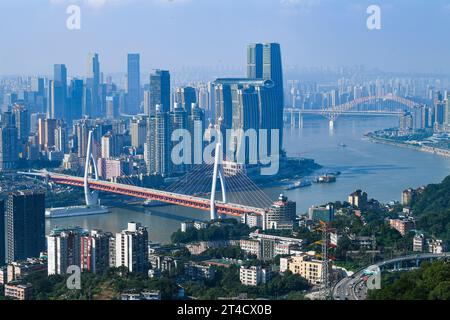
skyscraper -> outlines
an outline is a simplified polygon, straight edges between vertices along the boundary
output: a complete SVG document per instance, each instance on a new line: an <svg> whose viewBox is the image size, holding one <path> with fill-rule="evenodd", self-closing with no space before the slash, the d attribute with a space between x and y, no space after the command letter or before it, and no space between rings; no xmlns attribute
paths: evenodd
<svg viewBox="0 0 450 320"><path fill-rule="evenodd" d="M263 48L262 44L249 44L247 50L247 77L251 79L259 79L263 78Z"/></svg>
<svg viewBox="0 0 450 320"><path fill-rule="evenodd" d="M5 263L5 213L5 203L3 199L0 199L0 266L3 266Z"/></svg>
<svg viewBox="0 0 450 320"><path fill-rule="evenodd" d="M130 129L131 133L132 147L136 148L136 150L141 154L143 149L145 142L146 144L147 128L147 122L145 118L143 117L135 117L131 122Z"/></svg>
<svg viewBox="0 0 450 320"><path fill-rule="evenodd" d="M66 114L66 121L69 126L72 126L73 121L81 119L83 115L83 96L84 84L83 80L77 79L72 79L69 89L70 106L70 110Z"/></svg>
<svg viewBox="0 0 450 320"><path fill-rule="evenodd" d="M189 115L191 114L192 104L198 103L197 102L197 97L195 88L191 87L181 87L183 88L178 88L176 93L177 101L187 113Z"/></svg>
<svg viewBox="0 0 450 320"><path fill-rule="evenodd" d="M18 140L18 134L13 115L10 111L2 114L2 119L0 126L0 171L5 170L10 170L15 168L18 160L18 148L17 144Z"/></svg>
<svg viewBox="0 0 450 320"><path fill-rule="evenodd" d="M101 115L101 109L100 88L100 66L99 57L97 53L89 53L87 60L87 70L85 90L84 99L84 107L83 113L92 117L96 117Z"/></svg>
<svg viewBox="0 0 450 320"><path fill-rule="evenodd" d="M130 272L145 273L148 271L148 234L147 229L138 223L130 222L127 229L121 232L116 234L116 244L115 259L116 267L126 267Z"/></svg>
<svg viewBox="0 0 450 320"><path fill-rule="evenodd" d="M81 255L80 251L81 247L81 238L85 233L83 229L79 227L72 228L57 228L52 230L49 236L47 236L48 262L48 275L62 274L66 274L68 267L73 265L77 266L81 266L81 260L80 262Z"/></svg>
<svg viewBox="0 0 450 320"><path fill-rule="evenodd" d="M80 240L81 248L81 257L80 261L82 270L85 270L93 273L100 274L106 271L109 267L109 253L110 249L109 247L112 234L103 232L99 230L93 230L88 234L83 235Z"/></svg>
<svg viewBox="0 0 450 320"><path fill-rule="evenodd" d="M266 118L265 125L261 128L266 129L279 129L279 140L280 152L282 148L283 136L283 117L284 103L283 72L282 63L281 48L278 43L265 43L263 44L253 44L249 45L247 50L248 62L248 67L247 76L250 78L269 80L273 81L274 87L274 99L276 105L275 112L270 114L270 116ZM264 117L267 115L263 114L260 116Z"/></svg>
<svg viewBox="0 0 450 320"><path fill-rule="evenodd" d="M265 43L263 46L263 79L273 81L274 85L276 104L276 113L275 113L268 129L279 129L279 141L280 153L283 146L283 122L284 100L284 93L283 74L282 63L281 48L279 44L275 43Z"/></svg>
<svg viewBox="0 0 450 320"><path fill-rule="evenodd" d="M126 113L130 115L135 115L139 113L140 109L140 54L128 54L128 65L127 94Z"/></svg>
<svg viewBox="0 0 450 320"><path fill-rule="evenodd" d="M156 105L162 105L162 112L170 112L170 75L169 71L155 70L150 76L150 87L149 89L150 101L148 110L145 110L145 114L152 116L156 114Z"/></svg>
<svg viewBox="0 0 450 320"><path fill-rule="evenodd" d="M7 241L7 262L22 260L33 257L39 257L40 253L45 250L45 193L40 191L17 191L8 195L6 206L6 219Z"/></svg>
<svg viewBox="0 0 450 320"><path fill-rule="evenodd" d="M56 119L63 119L66 115L67 86L67 70L65 65L61 64L55 64L54 67L54 80L49 82L49 117Z"/></svg>

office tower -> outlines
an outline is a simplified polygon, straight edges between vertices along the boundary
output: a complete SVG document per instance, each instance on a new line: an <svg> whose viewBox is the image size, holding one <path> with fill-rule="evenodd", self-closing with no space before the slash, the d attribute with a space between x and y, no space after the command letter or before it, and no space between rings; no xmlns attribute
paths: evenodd
<svg viewBox="0 0 450 320"><path fill-rule="evenodd" d="M138 223L130 222L127 229L121 232L116 234L116 239L115 243L116 247L115 256L115 265L117 268L124 267L128 269L128 271L138 273L146 273L148 270L148 234L147 229Z"/></svg>
<svg viewBox="0 0 450 320"><path fill-rule="evenodd" d="M39 144L42 150L48 151L48 150L53 148L55 145L55 131L57 127L57 123L58 123L56 119L39 119L38 126Z"/></svg>
<svg viewBox="0 0 450 320"><path fill-rule="evenodd" d="M274 202L273 204L267 213L265 213L263 221L263 227L265 230L270 229L281 229L285 228L292 229L293 224L296 218L296 203L292 201L289 201L287 197L281 194L278 201Z"/></svg>
<svg viewBox="0 0 450 320"><path fill-rule="evenodd" d="M87 70L85 90L84 96L83 113L84 115L88 115L92 117L96 117L101 115L100 83L100 66L99 57L97 53L89 53L87 60Z"/></svg>
<svg viewBox="0 0 450 320"><path fill-rule="evenodd" d="M208 92L208 108L205 110L207 110L206 117L213 120L216 119L216 111L215 90L215 86L214 82L208 82L207 88Z"/></svg>
<svg viewBox="0 0 450 320"><path fill-rule="evenodd" d="M112 132L108 132L108 133L104 135L101 139L101 157L106 159L115 157L119 155L117 136Z"/></svg>
<svg viewBox="0 0 450 320"><path fill-rule="evenodd" d="M180 104L182 108L186 111L189 116L191 113L192 104L198 103L197 102L197 97L195 88L191 87L181 87L183 88L178 88L176 92L176 102Z"/></svg>
<svg viewBox="0 0 450 320"><path fill-rule="evenodd" d="M107 119L116 119L119 115L119 103L120 105L119 99L119 95L115 94L112 96L110 96L106 97L106 115Z"/></svg>
<svg viewBox="0 0 450 320"><path fill-rule="evenodd" d="M191 164L201 164L203 161L203 151L204 145L203 138L205 130L205 118L204 111L198 107L197 103L192 103L190 115L188 117L188 127L191 137Z"/></svg>
<svg viewBox="0 0 450 320"><path fill-rule="evenodd" d="M144 97L143 106L144 114L148 116L149 114L151 99L150 94L150 90L144 90Z"/></svg>
<svg viewBox="0 0 450 320"><path fill-rule="evenodd" d="M162 112L170 112L170 75L169 71L155 70L150 76L150 85L149 89L150 93L150 101L148 110L145 110L145 114L152 116L156 114L156 105L162 105Z"/></svg>
<svg viewBox="0 0 450 320"><path fill-rule="evenodd" d="M448 98L445 100L444 109L444 129L446 132L450 132L450 98Z"/></svg>
<svg viewBox="0 0 450 320"><path fill-rule="evenodd" d="M45 250L45 192L37 191L28 191L17 191L9 194L7 199L6 208L7 251L7 262L22 260L33 257L39 257L40 253Z"/></svg>
<svg viewBox="0 0 450 320"><path fill-rule="evenodd" d="M18 101L18 95L15 93L8 93L4 95L3 100L2 112L6 112L10 111L11 107Z"/></svg>
<svg viewBox="0 0 450 320"><path fill-rule="evenodd" d="M81 266L81 237L86 233L81 227L74 227L72 228L56 228L51 231L49 236L47 236L48 271L48 275L62 274L66 274L69 266Z"/></svg>
<svg viewBox="0 0 450 320"><path fill-rule="evenodd" d="M31 82L30 89L34 96L33 107L34 108L30 108L30 111L35 112L42 113L46 112L47 106L47 101L45 91L45 80L44 78L36 77L32 77Z"/></svg>
<svg viewBox="0 0 450 320"><path fill-rule="evenodd" d="M276 112L271 117L271 121L268 123L270 127L266 129L279 129L279 141L280 153L283 146L283 121L284 99L284 91L281 50L280 45L276 43L267 43L263 45L263 79L267 80L271 80L274 82L274 86L276 106Z"/></svg>
<svg viewBox="0 0 450 320"><path fill-rule="evenodd" d="M143 150L144 144L146 143L147 129L147 122L146 118L140 117L135 117L137 118L133 118L130 126L132 145L132 147L136 148L136 149L140 154Z"/></svg>
<svg viewBox="0 0 450 320"><path fill-rule="evenodd" d="M18 134L13 115L12 113L3 113L0 128L0 171L13 169L16 167L18 159Z"/></svg>
<svg viewBox="0 0 450 320"><path fill-rule="evenodd" d="M218 79L214 82L216 107L216 120L221 117L222 121L221 126L222 130L231 129L241 129L243 130L252 129L256 130L261 129L277 129L276 125L274 121L278 106L276 100L276 95L274 83L272 80L235 78L223 78ZM271 150L271 137L269 136L267 140L268 144L267 149L272 154L277 153L279 150ZM225 147L229 148L228 142L224 141Z"/></svg>
<svg viewBox="0 0 450 320"><path fill-rule="evenodd" d="M66 114L66 121L69 126L73 125L73 121L81 119L83 115L83 98L84 84L83 80L77 79L72 79L69 89L69 109Z"/></svg>
<svg viewBox="0 0 450 320"><path fill-rule="evenodd" d="M135 115L139 113L140 109L140 54L128 54L128 68L127 91L127 96L126 113L130 115Z"/></svg>
<svg viewBox="0 0 450 320"><path fill-rule="evenodd" d="M5 232L5 203L4 199L0 199L0 267L4 265L5 263L5 240L6 239Z"/></svg>
<svg viewBox="0 0 450 320"><path fill-rule="evenodd" d="M181 104L175 103L173 112L170 114L171 120L171 129L173 133L177 130L184 130L188 129L188 118L186 110L179 105ZM182 173L186 172L188 166L185 164L181 164L177 165L173 164L171 169L176 173ZM183 150L186 150L191 146L187 145L187 142L184 137L182 142L178 141L172 143L172 149L180 143L184 144L182 146ZM192 148L191 151L192 153Z"/></svg>
<svg viewBox="0 0 450 320"><path fill-rule="evenodd" d="M247 77L251 79L259 79L263 78L263 48L262 44L249 44L247 50Z"/></svg>
<svg viewBox="0 0 450 320"><path fill-rule="evenodd" d="M18 139L23 143L27 141L30 133L30 115L28 109L21 105L16 104L13 109L13 113L15 120L15 125L17 129L18 135Z"/></svg>
<svg viewBox="0 0 450 320"><path fill-rule="evenodd" d="M95 274L101 274L107 271L109 267L109 255L110 249L109 247L112 234L103 232L99 230L93 230L88 234L81 236L80 241L81 248L80 251L81 256L80 261L82 270L94 273Z"/></svg>
<svg viewBox="0 0 450 320"><path fill-rule="evenodd" d="M66 115L67 86L67 70L65 66L66 65L58 64L54 66L54 80L49 82L49 111L48 113L50 118L59 119L63 119Z"/></svg>
<svg viewBox="0 0 450 320"><path fill-rule="evenodd" d="M78 157L84 158L86 157L87 147L88 138L91 127L86 119L81 119L83 120L76 121L74 124L74 134L76 138L76 145Z"/></svg>
<svg viewBox="0 0 450 320"><path fill-rule="evenodd" d="M44 78L37 77L33 77L31 80L31 91L36 93L37 95L44 96L45 94L45 83Z"/></svg>

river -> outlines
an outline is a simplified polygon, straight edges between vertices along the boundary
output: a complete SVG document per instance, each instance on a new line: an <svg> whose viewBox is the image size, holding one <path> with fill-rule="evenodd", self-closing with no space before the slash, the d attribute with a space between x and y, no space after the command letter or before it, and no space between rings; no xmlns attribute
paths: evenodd
<svg viewBox="0 0 450 320"><path fill-rule="evenodd" d="M314 184L310 187L288 191L280 187L265 188L265 192L274 200L281 192L297 203L297 213L305 213L310 206L337 200L346 200L348 195L357 189L365 190L370 197L384 202L400 200L402 190L409 187L417 187L431 183L439 182L450 173L450 159L436 155L388 145L374 143L362 138L366 132L397 126L399 120L394 117L340 117L331 131L326 120L318 117L306 118L301 129L285 129L285 149L289 155L312 158L326 170L342 172L335 184ZM208 213L186 208L171 206L147 209L137 205L124 205L111 209L111 213L107 215L50 220L46 222L47 232L56 226L80 226L87 229L99 228L105 231L116 232L126 228L127 222L132 221L140 222L149 228L149 237L151 241L165 243L170 241L170 235L180 227L180 223L188 219L208 219ZM345 143L346 147L340 146Z"/></svg>

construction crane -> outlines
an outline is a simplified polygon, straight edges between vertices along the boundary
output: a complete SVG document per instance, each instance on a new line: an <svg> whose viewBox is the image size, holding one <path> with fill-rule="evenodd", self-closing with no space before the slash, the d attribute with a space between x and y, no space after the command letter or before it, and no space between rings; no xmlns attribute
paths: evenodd
<svg viewBox="0 0 450 320"><path fill-rule="evenodd" d="M335 260L335 258L329 255L329 248L332 247L329 240L329 236L331 232L335 232L335 228L331 228L331 223L320 220L320 227L316 230L322 232L322 239L314 244L320 244L322 248L321 254L319 255L322 261L322 280L321 278L322 285L321 292L321 296L323 300L327 300L331 298L330 268L330 260Z"/></svg>

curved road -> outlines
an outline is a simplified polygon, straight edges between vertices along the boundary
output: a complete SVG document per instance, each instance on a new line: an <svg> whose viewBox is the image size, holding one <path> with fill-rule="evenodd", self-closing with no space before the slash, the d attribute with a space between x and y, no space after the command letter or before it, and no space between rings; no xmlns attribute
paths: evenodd
<svg viewBox="0 0 450 320"><path fill-rule="evenodd" d="M365 281L362 279L364 272L368 267L359 270L349 277L345 278L341 280L335 285L333 289L332 294L334 300L362 300L366 299L367 295L367 287ZM388 260L382 261L373 265L374 266L382 267L386 265L394 264L398 262L420 259L420 260L425 259L450 257L450 252L439 254L435 254L427 253L410 255L396 258Z"/></svg>

